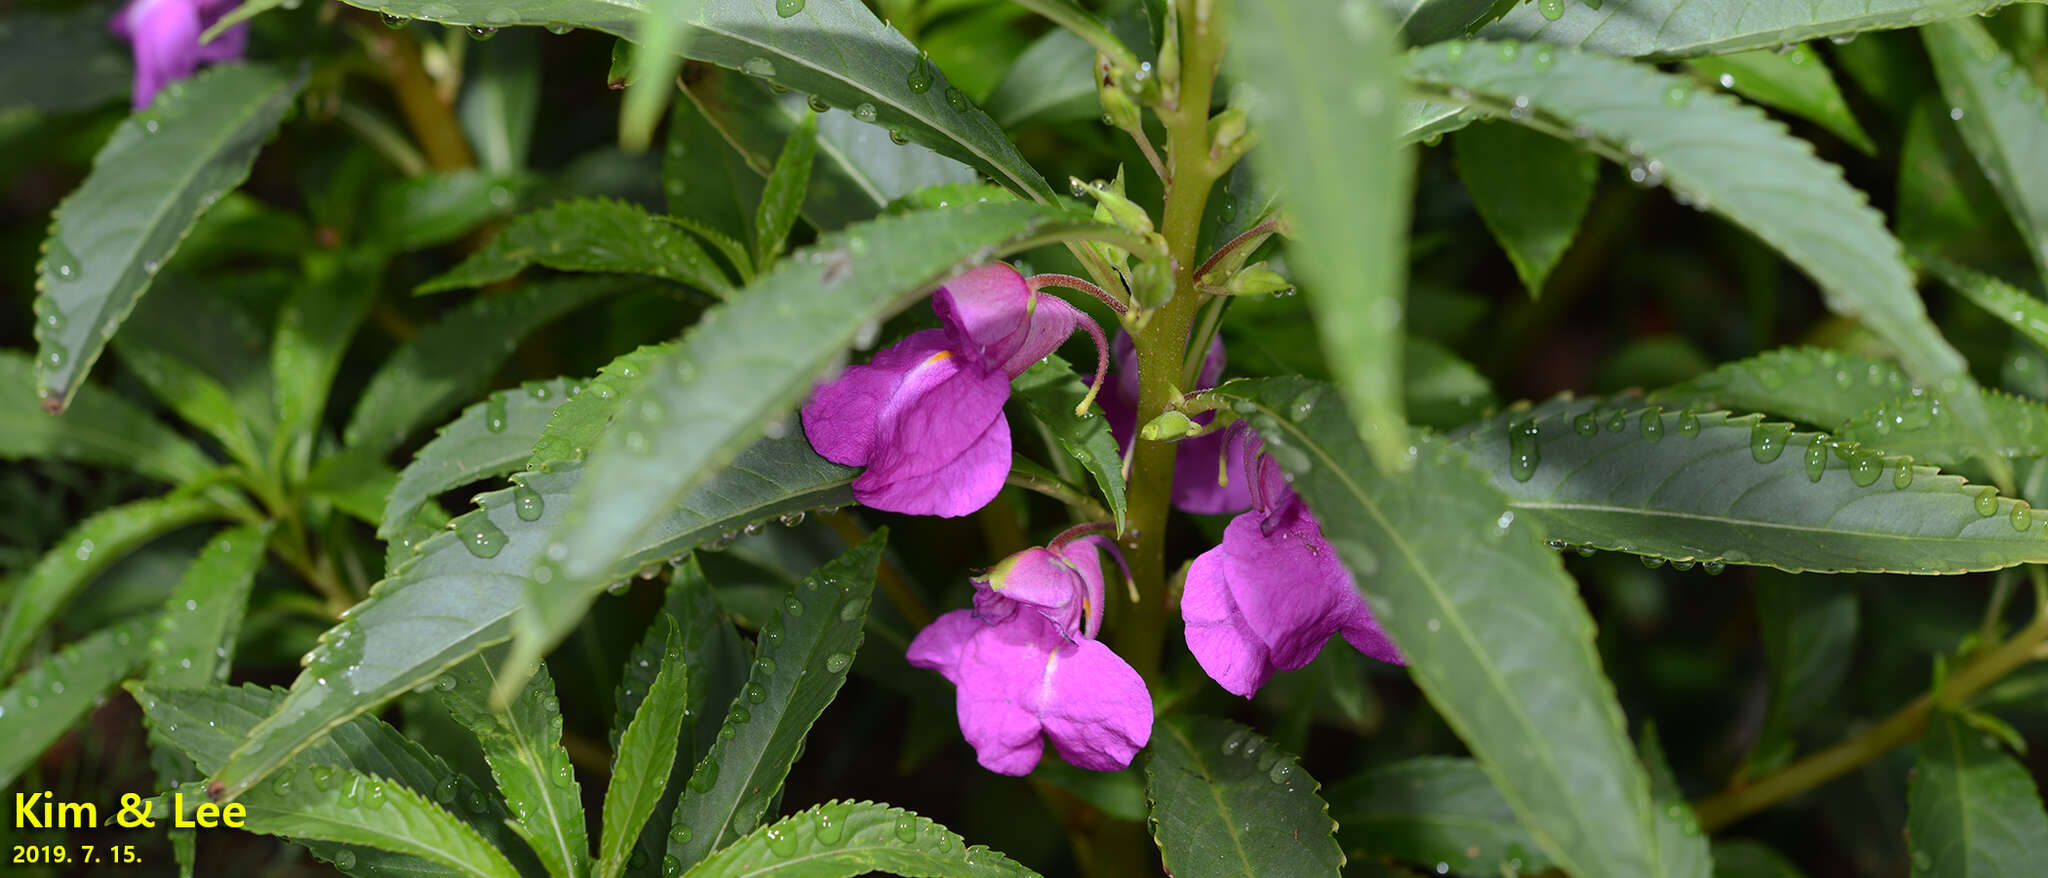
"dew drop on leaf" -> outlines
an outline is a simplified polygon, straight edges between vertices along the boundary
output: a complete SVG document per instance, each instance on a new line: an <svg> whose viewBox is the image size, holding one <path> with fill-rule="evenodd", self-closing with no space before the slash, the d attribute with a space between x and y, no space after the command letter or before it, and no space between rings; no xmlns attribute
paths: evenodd
<svg viewBox="0 0 2048 878"><path fill-rule="evenodd" d="M776 0L776 13L782 18L789 18L799 14L805 9L806 4L805 0Z"/></svg>

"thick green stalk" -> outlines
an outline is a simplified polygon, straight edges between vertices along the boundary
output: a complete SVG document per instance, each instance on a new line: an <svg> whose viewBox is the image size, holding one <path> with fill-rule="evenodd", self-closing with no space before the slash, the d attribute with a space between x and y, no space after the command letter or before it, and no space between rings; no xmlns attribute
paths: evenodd
<svg viewBox="0 0 2048 878"><path fill-rule="evenodd" d="M1208 120L1214 80L1222 49L1217 12L1209 0L1181 0L1182 79L1177 104L1159 109L1167 134L1170 175L1161 228L1173 267L1173 295L1135 336L1141 382L1137 424L1143 425L1163 412L1173 398L1193 322L1203 297L1195 285L1200 225L1210 191L1219 176L1209 160ZM1128 490L1131 531L1125 545L1139 604L1117 626L1119 651L1149 683L1157 681L1166 624L1165 534L1174 477L1175 445L1137 438Z"/></svg>

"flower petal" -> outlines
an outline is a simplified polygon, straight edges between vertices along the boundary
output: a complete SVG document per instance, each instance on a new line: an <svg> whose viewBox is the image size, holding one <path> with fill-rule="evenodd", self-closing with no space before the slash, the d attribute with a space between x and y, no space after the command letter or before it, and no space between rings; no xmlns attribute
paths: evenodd
<svg viewBox="0 0 2048 878"><path fill-rule="evenodd" d="M988 625L969 610L955 610L942 615L924 628L912 641L906 653L907 662L913 666L937 671L948 680L957 684L956 669L963 651L972 637Z"/></svg>
<svg viewBox="0 0 2048 878"><path fill-rule="evenodd" d="M998 262L981 266L950 281L936 291L931 298L932 308L942 322L953 349L976 358L983 367L992 369L1015 345L1009 341L1028 321L1032 296L1023 276L1006 264Z"/></svg>
<svg viewBox="0 0 2048 878"><path fill-rule="evenodd" d="M866 470L852 485L858 501L873 508L900 513L952 517L969 514L989 504L1000 491L1012 464L1010 430L1001 409L1009 394L1009 381L1000 373L988 373L959 362L962 358L943 352L931 356L908 374L878 418Z"/></svg>
<svg viewBox="0 0 2048 878"><path fill-rule="evenodd" d="M1075 567L1059 555L1044 548L1031 548L1010 556L996 566L983 581L987 586L988 603L1005 600L1030 607L1058 626L1064 636L1072 636L1077 631L1085 593ZM976 594L977 607L984 605L984 594ZM993 617L985 608L984 617Z"/></svg>
<svg viewBox="0 0 2048 878"><path fill-rule="evenodd" d="M978 762L993 772L1016 776L1029 774L1043 753L1040 716L1053 649L1062 642L1049 623L1032 613L1021 613L1004 625L985 627L965 645L956 669L956 709L963 737L976 749Z"/></svg>
<svg viewBox="0 0 2048 878"><path fill-rule="evenodd" d="M196 50L197 60L202 63L217 63L238 60L245 54L249 30L247 21L233 26L219 34L212 41L199 44ZM204 24L210 28L221 16L204 16Z"/></svg>
<svg viewBox="0 0 2048 878"><path fill-rule="evenodd" d="M1187 646L1205 672L1225 690L1249 699L1272 673L1266 645L1249 624L1235 600L1234 591L1227 577L1226 549L1221 545L1199 555L1188 569L1181 604ZM1238 521L1250 516L1240 515Z"/></svg>
<svg viewBox="0 0 2048 878"><path fill-rule="evenodd" d="M1147 744L1153 721L1152 700L1141 677L1131 666L1098 640L1083 640L1065 645L1055 652L1046 666L1046 696L1040 713L1044 730L1064 760L1078 767L1099 771L1113 771L1127 768L1137 752Z"/></svg>
<svg viewBox="0 0 2048 878"><path fill-rule="evenodd" d="M940 330L926 330L914 333L876 355L869 363L846 369L837 379L818 386L802 409L801 417L807 438L819 455L847 466L865 466L872 455L878 419L911 371L934 355L946 349L946 334Z"/></svg>
<svg viewBox="0 0 2048 878"><path fill-rule="evenodd" d="M135 64L131 101L135 110L146 108L160 89L171 82L191 75L199 64L198 37L201 31L198 8L191 0L135 0L114 18L113 30L131 43Z"/></svg>
<svg viewBox="0 0 2048 878"><path fill-rule="evenodd" d="M1225 453L1232 432L1247 428L1233 427L1221 433L1179 441L1172 501L1174 507L1193 514L1222 514L1243 511L1251 504L1250 487L1239 455ZM1112 378L1108 390L1099 401L1119 447L1128 450L1136 428L1135 419L1140 390L1138 363L1133 341L1127 332L1119 332L1112 345ZM1197 383L1189 391L1212 387L1226 366L1221 336L1214 336ZM1195 417L1194 422L1203 426L1215 419L1213 413ZM1219 460L1227 460L1228 471L1219 468Z"/></svg>

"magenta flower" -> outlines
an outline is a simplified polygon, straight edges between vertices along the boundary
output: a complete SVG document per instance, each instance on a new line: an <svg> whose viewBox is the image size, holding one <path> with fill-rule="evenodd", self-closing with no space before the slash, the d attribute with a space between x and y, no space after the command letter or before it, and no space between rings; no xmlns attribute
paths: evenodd
<svg viewBox="0 0 2048 878"><path fill-rule="evenodd" d="M932 305L944 328L918 331L817 389L801 411L806 436L819 454L837 463L868 468L852 484L856 500L869 507L894 512L952 517L972 513L996 498L1011 468L1011 436L1003 411L1012 379L1061 345L1079 327L1098 342L1098 387L1108 358L1101 330L1079 310L1055 296L1043 293L1007 265L995 262L954 279L932 295Z"/></svg>
<svg viewBox="0 0 2048 878"><path fill-rule="evenodd" d="M1250 505L1251 497L1240 461L1224 454L1230 430L1181 440L1178 444L1172 500L1174 507L1193 514L1221 514L1242 511ZM1140 390L1138 364L1134 345L1128 333L1118 333L1112 348L1114 382L1100 403L1118 444L1128 453L1133 437ZM1189 392L1214 387L1226 366L1221 336L1213 338L1195 385L1184 389ZM1194 417L1196 425L1206 425L1216 416L1212 413Z"/></svg>
<svg viewBox="0 0 2048 878"><path fill-rule="evenodd" d="M1072 530L1047 546L1014 554L975 582L975 609L949 611L919 633L906 653L910 665L937 671L956 686L956 710L963 737L975 748L979 763L993 772L1016 776L1028 775L1040 760L1046 737L1069 764L1097 771L1123 770L1148 741L1153 720L1152 701L1142 679L1127 663L1094 637L1101 622L1104 587L1097 546L1116 551L1109 541L1098 536L1074 537Z"/></svg>
<svg viewBox="0 0 2048 878"><path fill-rule="evenodd" d="M1379 627L1349 572L1323 535L1314 514L1288 484L1272 458L1259 453L1264 443L1248 429L1234 432L1227 452L1241 458L1248 473L1251 508L1227 524L1222 543L1197 557L1188 570L1181 604L1187 645L1206 673L1227 691L1249 698L1277 671L1295 670L1313 661L1332 634L1340 634L1358 651L1385 662L1403 664L1402 656Z"/></svg>
<svg viewBox="0 0 2048 878"><path fill-rule="evenodd" d="M237 24L206 44L199 41L202 33L240 4L234 0L133 0L111 19L111 31L131 44L135 67L131 101L136 110L146 108L160 89L172 82L189 76L203 63L214 63L238 59L243 55L247 40L247 24Z"/></svg>

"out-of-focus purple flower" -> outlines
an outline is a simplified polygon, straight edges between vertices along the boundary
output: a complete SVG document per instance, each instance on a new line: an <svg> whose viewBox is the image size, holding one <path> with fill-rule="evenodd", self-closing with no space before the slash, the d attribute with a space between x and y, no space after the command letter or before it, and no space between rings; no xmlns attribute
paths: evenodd
<svg viewBox="0 0 2048 878"><path fill-rule="evenodd" d="M1224 451L1232 429L1182 440L1178 444L1172 502L1175 507L1193 514L1221 514L1242 511L1252 502L1240 460L1225 457ZM1113 382L1100 402L1119 446L1128 451L1133 439L1140 390L1138 361L1133 341L1127 333L1119 333L1112 346ZM1220 336L1213 338L1195 386L1183 389L1189 392L1214 387L1225 367L1225 354ZM1206 425L1216 416L1212 413L1194 417L1196 425Z"/></svg>
<svg viewBox="0 0 2048 878"><path fill-rule="evenodd" d="M234 0L133 0L111 19L111 31L131 44L135 66L131 99L134 109L146 108L160 89L172 82L190 76L202 64L239 59L245 51L248 32L247 23L235 25L202 45L200 35L238 5Z"/></svg>
<svg viewBox="0 0 2048 878"><path fill-rule="evenodd" d="M975 609L949 611L919 633L907 652L909 664L937 671L956 686L956 710L963 737L975 748L979 764L996 773L1017 776L1029 774L1040 760L1046 737L1069 764L1097 771L1123 770L1148 741L1153 719L1152 702L1143 680L1126 662L1094 638L1101 621L1104 587L1098 547L1115 552L1114 544L1098 536L1062 537L1046 548L1035 548L1013 555L976 581Z"/></svg>
<svg viewBox="0 0 2048 878"><path fill-rule="evenodd" d="M1103 344L1102 331L1078 309L1055 296L1038 291L1008 265L993 262L955 279L934 293L931 303L944 328L918 331L817 389L801 411L806 436L819 454L837 463L868 468L852 484L857 501L872 508L910 514L962 516L982 508L999 494L1011 466L1011 437L1003 410L1013 378L1053 351L1079 327Z"/></svg>
<svg viewBox="0 0 2048 878"><path fill-rule="evenodd" d="M1200 555L1189 568L1181 604L1187 645L1207 674L1229 692L1250 698L1276 671L1299 669L1314 659L1329 638L1336 633L1365 655L1394 664L1405 663L1396 648L1381 630L1356 586L1351 574L1325 538L1313 513L1285 480L1277 464L1259 451L1264 445L1254 432L1246 430L1234 434L1226 452L1242 459L1249 478L1251 509L1228 523L1221 544Z"/></svg>

